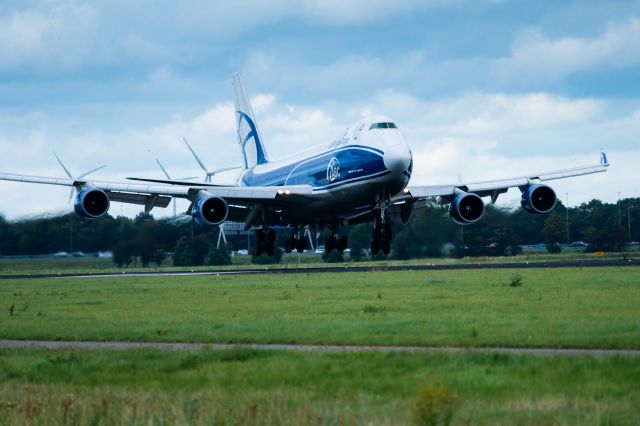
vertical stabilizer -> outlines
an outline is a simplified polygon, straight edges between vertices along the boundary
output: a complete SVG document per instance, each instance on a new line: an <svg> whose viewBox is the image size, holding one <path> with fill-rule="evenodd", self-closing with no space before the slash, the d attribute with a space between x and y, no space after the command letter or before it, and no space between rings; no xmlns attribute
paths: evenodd
<svg viewBox="0 0 640 426"><path fill-rule="evenodd" d="M254 167L257 165L266 163L268 159L255 119L243 82L239 73L233 74L233 83L235 98L235 111L237 127L238 139L242 155L242 167L245 169Z"/></svg>

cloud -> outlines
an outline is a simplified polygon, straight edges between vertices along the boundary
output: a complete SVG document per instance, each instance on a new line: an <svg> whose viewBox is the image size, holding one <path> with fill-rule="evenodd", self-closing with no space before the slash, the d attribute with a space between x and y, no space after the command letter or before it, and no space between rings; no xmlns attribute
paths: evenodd
<svg viewBox="0 0 640 426"><path fill-rule="evenodd" d="M323 2L312 1L274 0L270 1L246 0L240 7L236 1L224 0L213 2L201 0L186 4L165 0L154 2L153 6L124 0L60 0L62 1L17 3L5 7L0 19L0 73L13 73L28 70L37 74L53 74L91 69L105 71L121 65L135 70L136 66L160 67L169 63L174 65L200 63L207 57L221 53L229 54L228 44L238 45L238 38L244 35L248 37L269 33L268 29L285 21L296 23L304 22L314 27L341 27L391 18L434 7L449 7L450 3L441 0L396 2L389 0L359 0L347 2L334 0Z"/></svg>
<svg viewBox="0 0 640 426"><path fill-rule="evenodd" d="M497 73L510 79L520 79L535 78L539 80L554 81L579 72L589 72L597 69L630 67L640 65L640 19L632 19L616 25L612 25L598 37L592 38L567 37L552 39L544 36L538 31L530 31L523 34L514 44L509 57L498 60L495 65Z"/></svg>

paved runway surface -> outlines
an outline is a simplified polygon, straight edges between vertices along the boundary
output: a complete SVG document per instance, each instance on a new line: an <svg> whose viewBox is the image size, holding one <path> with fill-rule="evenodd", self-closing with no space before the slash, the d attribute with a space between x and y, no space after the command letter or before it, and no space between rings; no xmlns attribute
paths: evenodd
<svg viewBox="0 0 640 426"><path fill-rule="evenodd" d="M546 348L513 348L491 347L428 347L406 346L370 346L344 345L246 344L198 343L142 342L98 342L76 341L44 341L22 340L0 340L0 349L65 349L88 350L121 350L146 349L174 351L199 350L203 349L214 350L226 350L235 348L297 352L332 353L372 352L383 353L437 353L460 354L478 353L483 354L528 355L545 357L562 356L621 356L640 357L640 350L612 349L568 349Z"/></svg>
<svg viewBox="0 0 640 426"><path fill-rule="evenodd" d="M403 265L377 266L345 266L274 268L227 270L174 271L163 271L108 273L69 273L0 275L0 279L51 278L67 278L71 277L84 278L92 277L147 276L182 276L205 275L272 274L320 273L355 272L404 271L455 270L488 269L519 269L532 268L599 267L616 266L621 267L640 266L640 260L604 260L570 261L533 262L513 263L473 263L441 264Z"/></svg>

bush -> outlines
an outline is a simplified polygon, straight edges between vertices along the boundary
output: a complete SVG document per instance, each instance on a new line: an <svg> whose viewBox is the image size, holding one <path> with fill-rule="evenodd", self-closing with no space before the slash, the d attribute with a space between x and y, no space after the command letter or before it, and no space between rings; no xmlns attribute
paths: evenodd
<svg viewBox="0 0 640 426"><path fill-rule="evenodd" d="M326 251L322 254L322 258L325 262L334 263L340 262L344 262L344 258L343 253L333 250L335 251L329 252Z"/></svg>
<svg viewBox="0 0 640 426"><path fill-rule="evenodd" d="M174 250L173 262L174 266L197 266L204 265L205 257L209 251L209 240L205 235L201 235L190 239L190 238L184 236L179 239Z"/></svg>
<svg viewBox="0 0 640 426"><path fill-rule="evenodd" d="M523 277L518 273L514 273L511 278L509 285L512 287L519 287L523 285Z"/></svg>
<svg viewBox="0 0 640 426"><path fill-rule="evenodd" d="M218 266L230 265L232 263L231 260L230 252L227 247L227 246L223 244L218 247L212 246L208 254L208 264Z"/></svg>
<svg viewBox="0 0 640 426"><path fill-rule="evenodd" d="M442 386L436 387L422 386L419 390L418 395L413 405L413 416L415 424L420 425L434 426L439 425L450 425L456 407L458 399L456 395L452 394L446 387Z"/></svg>
<svg viewBox="0 0 640 426"><path fill-rule="evenodd" d="M546 246L548 253L556 254L561 252L561 246L557 243L547 243Z"/></svg>
<svg viewBox="0 0 640 426"><path fill-rule="evenodd" d="M153 261L156 263L157 267L160 267L163 261L167 258L167 254L165 250L160 249L156 249L154 253L153 254Z"/></svg>

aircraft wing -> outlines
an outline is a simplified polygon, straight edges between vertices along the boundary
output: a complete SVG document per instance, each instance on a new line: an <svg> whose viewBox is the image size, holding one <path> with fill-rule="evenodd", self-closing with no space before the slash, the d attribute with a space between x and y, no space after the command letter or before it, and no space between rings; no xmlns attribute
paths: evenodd
<svg viewBox="0 0 640 426"><path fill-rule="evenodd" d="M57 185L81 189L86 187L104 190L112 201L143 205L147 206L148 210L156 206L165 208L169 203L172 197L191 199L198 198L198 193L205 190L212 195L224 198L228 203L245 207L250 207L257 204L269 205L274 204L284 206L304 204L309 201L313 189L307 185L297 185L274 187L260 187L216 186L191 182L188 187L184 181L178 184L148 182L144 181L140 183L114 182L45 177L15 174L0 173L0 180L15 181L29 183Z"/></svg>
<svg viewBox="0 0 640 426"><path fill-rule="evenodd" d="M454 197L454 195L460 191L472 193L482 197L491 196L494 203L498 195L507 192L509 188L518 187L525 187L534 182L541 182L591 174L605 172L609 164L606 160L606 156L603 152L601 163L592 165L584 166L561 170L528 175L524 176L505 179L456 184L425 186L409 186L404 190L404 194L397 195L392 201L403 201L415 199L425 199L431 197L441 197L446 200Z"/></svg>

